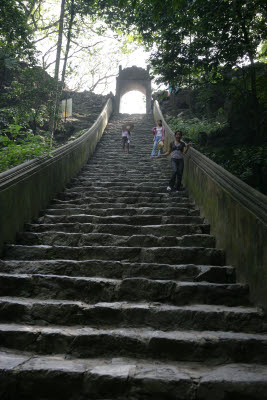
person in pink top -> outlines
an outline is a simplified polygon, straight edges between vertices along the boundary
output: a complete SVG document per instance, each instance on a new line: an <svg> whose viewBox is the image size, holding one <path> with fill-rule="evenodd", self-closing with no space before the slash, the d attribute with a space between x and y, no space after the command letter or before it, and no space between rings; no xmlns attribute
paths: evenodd
<svg viewBox="0 0 267 400"><path fill-rule="evenodd" d="M162 120L158 120L157 122L157 126L152 129L153 135L154 135L153 139L154 143L152 151L151 156L152 157L156 156L157 145L160 140L164 142L165 134L165 130L163 125L162 124ZM158 150L158 155L162 154L161 153L161 150Z"/></svg>

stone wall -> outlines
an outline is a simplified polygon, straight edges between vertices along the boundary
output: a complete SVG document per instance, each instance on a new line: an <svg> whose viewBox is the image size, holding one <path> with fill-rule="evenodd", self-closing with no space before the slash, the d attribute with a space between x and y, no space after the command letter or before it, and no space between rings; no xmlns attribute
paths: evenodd
<svg viewBox="0 0 267 400"><path fill-rule="evenodd" d="M64 189L66 185L81 169L93 153L98 142L101 138L113 109L112 101L108 100L103 110L94 124L81 136L72 142L61 147L52 152L53 158L48 157L42 160L35 159L20 165L5 172L0 174L0 254L3 247L4 242L12 242L15 238L17 232L22 230L25 223L29 222L39 214L40 210L45 208L50 200L54 197L56 193Z"/></svg>
<svg viewBox="0 0 267 400"><path fill-rule="evenodd" d="M249 284L252 301L261 306L267 310L267 197L249 186L191 147L185 158L185 168L183 181L190 194L211 226L211 233L216 236L217 247L225 250L227 263L235 267L238 281ZM154 103L154 114L155 120L162 119L166 130L167 142L173 141L173 133L166 123L157 102Z"/></svg>
<svg viewBox="0 0 267 400"><path fill-rule="evenodd" d="M105 95L97 94L91 91L75 92L68 90L64 90L62 95L62 99L72 98L72 116L66 119L64 126L65 132L56 131L56 140L59 142L66 142L71 135L82 130L87 129L95 122L102 110L108 99L112 95Z"/></svg>

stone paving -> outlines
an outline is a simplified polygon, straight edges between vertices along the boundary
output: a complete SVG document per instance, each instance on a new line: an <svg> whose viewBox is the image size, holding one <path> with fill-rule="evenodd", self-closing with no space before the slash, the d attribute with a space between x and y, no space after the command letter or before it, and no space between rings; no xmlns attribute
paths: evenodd
<svg viewBox="0 0 267 400"><path fill-rule="evenodd" d="M25 232L18 233L16 244L6 245L4 258L0 262L0 400L100 399L157 400L173 399L180 400L267 400L267 347L266 320L261 310L250 304L248 287L236 282L234 268L225 264L224 250L216 248L216 240L210 233L210 228L186 192L166 192L170 172L169 161L165 159L151 160L153 118L149 115L115 115L110 122L95 153L83 170L34 222L25 226ZM129 155L121 153L121 125L126 121L135 123Z"/></svg>

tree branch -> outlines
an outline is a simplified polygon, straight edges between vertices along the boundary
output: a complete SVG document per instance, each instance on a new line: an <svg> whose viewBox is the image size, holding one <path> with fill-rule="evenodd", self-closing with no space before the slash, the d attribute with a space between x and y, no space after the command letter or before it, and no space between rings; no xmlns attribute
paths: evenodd
<svg viewBox="0 0 267 400"><path fill-rule="evenodd" d="M35 44L45 39L49 36L57 32L57 29L56 31L52 31L48 33L43 37L35 41L33 41L33 44Z"/></svg>

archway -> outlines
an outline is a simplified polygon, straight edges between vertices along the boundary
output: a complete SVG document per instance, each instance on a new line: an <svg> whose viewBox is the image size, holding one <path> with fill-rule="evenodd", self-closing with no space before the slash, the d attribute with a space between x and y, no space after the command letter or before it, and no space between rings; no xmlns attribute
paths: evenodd
<svg viewBox="0 0 267 400"><path fill-rule="evenodd" d="M133 91L128 91L128 92L121 96L119 113L135 114L145 114L146 112L146 100L144 95L141 91L131 90Z"/></svg>
<svg viewBox="0 0 267 400"><path fill-rule="evenodd" d="M145 69L134 66L130 68L127 68L123 70L121 66L119 68L119 75L117 78L116 90L115 103L115 112L118 113L120 112L120 104L122 96L131 91L138 91L144 94L146 99L146 113L149 113L151 110L151 78L149 74L149 66L145 71Z"/></svg>

